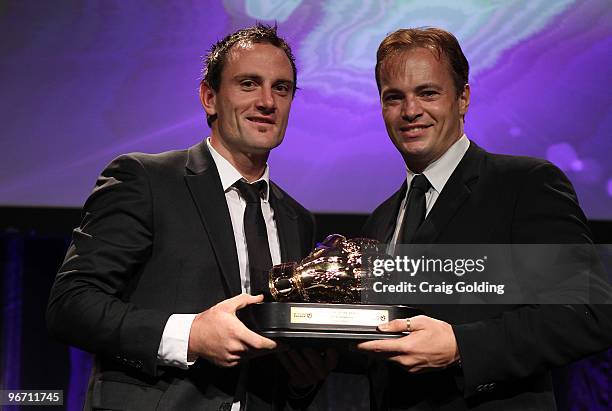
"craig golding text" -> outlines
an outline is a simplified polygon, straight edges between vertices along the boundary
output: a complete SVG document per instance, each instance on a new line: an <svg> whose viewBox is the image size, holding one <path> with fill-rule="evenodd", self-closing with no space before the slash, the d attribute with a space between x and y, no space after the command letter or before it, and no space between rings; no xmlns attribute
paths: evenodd
<svg viewBox="0 0 612 411"><path fill-rule="evenodd" d="M454 283L430 283L426 281L418 282L411 282L403 281L396 284L385 284L382 282L375 282L373 285L374 292L379 293L426 293L445 294L450 295L456 293L484 293L504 295L504 284L492 284L487 281L468 283L462 281Z"/></svg>

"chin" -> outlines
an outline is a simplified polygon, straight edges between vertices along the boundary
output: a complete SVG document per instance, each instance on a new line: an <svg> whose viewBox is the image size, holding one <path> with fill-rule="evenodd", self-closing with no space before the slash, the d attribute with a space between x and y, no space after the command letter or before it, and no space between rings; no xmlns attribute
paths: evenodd
<svg viewBox="0 0 612 411"><path fill-rule="evenodd" d="M252 143L250 144L252 152L261 154L270 151L276 147L281 143L282 139L280 140L276 138L269 138L263 139L259 138L257 139L253 139Z"/></svg>
<svg viewBox="0 0 612 411"><path fill-rule="evenodd" d="M423 156L428 150L426 142L422 141L402 141L399 146L400 146L400 151L405 155L417 157Z"/></svg>

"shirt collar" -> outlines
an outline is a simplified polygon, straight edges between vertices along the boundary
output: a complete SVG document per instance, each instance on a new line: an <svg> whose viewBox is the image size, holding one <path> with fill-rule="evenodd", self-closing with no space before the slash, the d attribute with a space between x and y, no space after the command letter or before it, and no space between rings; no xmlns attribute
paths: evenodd
<svg viewBox="0 0 612 411"><path fill-rule="evenodd" d="M427 178L434 190L440 194L451 175L469 148L470 142L464 133L441 157L427 166L423 173ZM407 167L407 187L409 188L413 178L416 174Z"/></svg>
<svg viewBox="0 0 612 411"><path fill-rule="evenodd" d="M206 143L217 168L221 181L222 187L225 192L233 188L233 184L237 181L242 179L247 181L233 165L213 148L210 142L210 137L206 139ZM269 177L269 168L267 164L266 165L263 175L258 179L252 183L262 180L266 182L266 189L264 193L264 202L268 202L270 186Z"/></svg>

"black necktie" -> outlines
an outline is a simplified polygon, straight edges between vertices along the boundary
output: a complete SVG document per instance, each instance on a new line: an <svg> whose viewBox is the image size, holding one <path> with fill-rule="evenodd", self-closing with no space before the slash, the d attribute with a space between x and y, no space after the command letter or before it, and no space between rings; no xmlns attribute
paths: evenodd
<svg viewBox="0 0 612 411"><path fill-rule="evenodd" d="M402 244L408 244L412 242L418 229L424 220L425 219L426 209L425 193L429 190L430 184L424 174L419 174L414 176L411 185L405 209L400 240Z"/></svg>
<svg viewBox="0 0 612 411"><path fill-rule="evenodd" d="M261 194L266 188L266 182L262 180L252 184L240 180L233 184L240 191L241 195L246 202L246 207L244 215L244 230L246 239L249 265L250 275L250 289L252 295L260 294L267 289L268 270L272 267L272 263L265 222L261 208Z"/></svg>

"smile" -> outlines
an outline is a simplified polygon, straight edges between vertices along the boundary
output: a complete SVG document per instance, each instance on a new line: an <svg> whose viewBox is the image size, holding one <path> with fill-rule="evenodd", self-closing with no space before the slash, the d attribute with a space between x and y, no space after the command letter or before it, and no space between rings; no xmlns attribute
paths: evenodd
<svg viewBox="0 0 612 411"><path fill-rule="evenodd" d="M247 117L247 121L248 119L249 121L261 124L275 124L275 122L272 118L264 117Z"/></svg>
<svg viewBox="0 0 612 411"><path fill-rule="evenodd" d="M401 134L412 137L416 137L420 136L424 133L427 128L431 127L431 125L424 125L418 124L420 125L414 125L404 126L399 128Z"/></svg>

